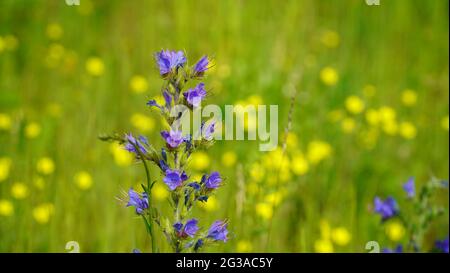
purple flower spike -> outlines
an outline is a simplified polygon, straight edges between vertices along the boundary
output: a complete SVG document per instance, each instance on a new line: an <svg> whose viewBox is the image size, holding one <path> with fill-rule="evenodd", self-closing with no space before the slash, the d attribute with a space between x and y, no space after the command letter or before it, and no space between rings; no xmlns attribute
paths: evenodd
<svg viewBox="0 0 450 273"><path fill-rule="evenodd" d="M166 105L165 105L168 110L171 106L172 100L172 96L166 91L164 91L163 94L165 101Z"/></svg>
<svg viewBox="0 0 450 273"><path fill-rule="evenodd" d="M124 146L125 149L130 152L135 153L136 156L139 156L139 152L136 149L136 145L139 149L139 150L142 154L146 154L147 152L146 146L147 147L149 147L148 139L143 136L139 136L138 139L134 138L132 134L131 133L125 135L126 142Z"/></svg>
<svg viewBox="0 0 450 273"><path fill-rule="evenodd" d="M210 238L211 238L217 241L221 241L225 242L229 239L228 238L227 221L216 220L211 226L208 231L208 233L207 237Z"/></svg>
<svg viewBox="0 0 450 273"><path fill-rule="evenodd" d="M205 187L209 189L215 189L219 187L222 181L222 178L221 178L219 173L217 172L212 172L208 178L207 178L205 183Z"/></svg>
<svg viewBox="0 0 450 273"><path fill-rule="evenodd" d="M411 177L403 186L404 191L407 193L408 198L413 198L415 195L415 186L414 177Z"/></svg>
<svg viewBox="0 0 450 273"><path fill-rule="evenodd" d="M213 121L206 126L202 126L202 132L203 138L209 141L211 141L213 139L215 130L216 123L217 122Z"/></svg>
<svg viewBox="0 0 450 273"><path fill-rule="evenodd" d="M161 132L161 136L163 137L166 142L168 147L173 148L175 148L179 146L184 140L182 136L182 132L177 130L176 131L172 130L169 131L171 132L163 131Z"/></svg>
<svg viewBox="0 0 450 273"><path fill-rule="evenodd" d="M167 169L165 173L166 174L163 180L166 185L171 189L169 190L173 190L182 185L182 184L186 179L187 181L187 177L185 173L180 173L180 171Z"/></svg>
<svg viewBox="0 0 450 273"><path fill-rule="evenodd" d="M385 248L381 251L384 253L402 253L403 251L403 247L400 243L396 248L393 249Z"/></svg>
<svg viewBox="0 0 450 273"><path fill-rule="evenodd" d="M136 214L141 215L149 206L147 193L140 194L135 191L131 188L128 192L129 200L126 206L128 207L130 206L134 206L135 208Z"/></svg>
<svg viewBox="0 0 450 273"><path fill-rule="evenodd" d="M399 211L398 206L394 198L390 197L386 198L386 200L382 201L379 197L375 197L374 202L374 211L382 216L382 220L384 221L397 215Z"/></svg>
<svg viewBox="0 0 450 273"><path fill-rule="evenodd" d="M167 50L163 50L161 51L156 53L156 59L160 72L161 75L165 75L169 73L174 69L181 67L186 63L186 59L182 51L176 51L178 52Z"/></svg>
<svg viewBox="0 0 450 273"><path fill-rule="evenodd" d="M199 83L197 86L192 89L190 89L186 92L183 93L184 96L189 105L193 106L191 107L196 107L200 106L201 102L206 96L206 91L204 88L204 83Z"/></svg>
<svg viewBox="0 0 450 273"><path fill-rule="evenodd" d="M208 57L205 54L196 64L195 63L194 70L197 75L201 75L203 73L208 69L209 61Z"/></svg>

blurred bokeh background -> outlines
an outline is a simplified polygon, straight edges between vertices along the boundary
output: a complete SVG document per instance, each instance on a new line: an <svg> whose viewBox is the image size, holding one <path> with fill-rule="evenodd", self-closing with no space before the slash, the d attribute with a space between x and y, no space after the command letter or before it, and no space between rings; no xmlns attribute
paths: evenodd
<svg viewBox="0 0 450 273"><path fill-rule="evenodd" d="M287 153L284 159L280 149L269 153L260 152L256 141L219 141L209 150L195 154L190 163L193 178L206 171L220 170L228 182L217 194L194 212L205 226L217 218L228 218L233 236L229 242L211 247L205 251L274 252L365 252L365 243L374 239L384 248L407 242L404 224L396 221L383 226L372 210L373 196L395 196L403 212L414 215L401 186L412 175L418 188L432 177L449 179L449 151L448 1L380 1L380 6L369 6L362 0L331 1L297 0L279 1L175 1L135 0L131 1L81 0L79 6L67 6L65 1L1 0L0 5L0 252L64 252L67 241L78 241L82 252L130 252L134 248L150 252L149 241L142 223L132 209L123 207L115 198L123 190L139 185L145 178L142 167L121 147L99 141L98 134L111 132L145 134L157 147L163 144L158 132L162 128L161 119L144 105L150 98L160 99L161 80L153 58L154 52L163 49L185 50L192 63L206 53L215 59L215 65L206 78L206 86L212 90L208 101L217 104L279 104L280 140L287 124L290 99L293 90L299 91L292 118L292 131L287 136ZM425 246L431 247L435 239L448 236L448 211L434 223L425 236ZM164 201L169 193L160 180L152 191L161 211L170 212ZM435 197L434 201L448 208L448 190ZM169 251L161 235L161 250Z"/></svg>

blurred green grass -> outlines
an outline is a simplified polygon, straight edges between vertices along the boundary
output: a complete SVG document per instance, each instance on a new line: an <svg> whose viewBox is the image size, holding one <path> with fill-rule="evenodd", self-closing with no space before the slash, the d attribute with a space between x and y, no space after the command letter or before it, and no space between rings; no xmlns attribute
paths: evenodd
<svg viewBox="0 0 450 273"><path fill-rule="evenodd" d="M78 241L83 252L129 252L134 248L149 250L149 243L141 222L133 217L133 212L115 201L115 196L144 178L141 166L135 164L125 167L116 165L109 145L98 141L97 135L107 132L139 132L130 119L136 113L148 115L155 124L147 134L152 142L162 145L158 134L161 124L156 115L145 107L145 102L158 94L161 83L151 54L161 49L184 49L192 61L207 53L215 58L217 64L205 82L213 91L208 102L223 105L249 100L255 95L266 104L278 104L280 108L280 135L286 125L290 91L295 87L299 91L292 126L298 144L288 151L307 152L309 142L317 140L325 141L333 147L330 156L301 175L292 175L283 186L288 192L276 210L268 244L267 237L269 223L254 210L265 198L251 193L253 163L268 155L258 152L256 143L219 141L208 153L206 170L219 170L227 176L227 185L217 195L217 209L196 211L204 222L212 222L217 216L229 218L234 237L229 243L212 248L207 251L267 251L312 252L323 233L324 219L333 227L344 227L352 235L349 244L335 247L335 251L361 252L367 241L376 240L386 246L392 246L370 208L374 195L402 197L401 184L413 175L420 186L432 176L448 178L448 1L382 1L379 7L368 6L362 1L243 1L82 1L79 7L65 5L64 1L20 1L6 0L0 3L0 113L10 117L11 125L0 131L0 157L10 159L11 167L6 179L0 182L0 200L8 200L14 207L9 216L0 216L0 252L62 252L67 241ZM373 147L364 146L364 133L369 130L364 114L352 115L345 108L345 100L353 94L364 100L366 110L389 106L395 110L399 122L409 121L417 128L417 136L407 140L398 133L392 136L380 131ZM143 75L148 82L148 91L139 94L130 90L130 79L136 75ZM448 234L448 213L430 230L429 238L442 237ZM42 156L54 160L55 171L47 175L37 174L36 165ZM92 176L92 187L82 191L74 181L74 175L84 170ZM36 208L45 203L54 204L47 223L36 222ZM335 85L328 86L320 79L324 67L332 67L340 77ZM105 65L100 76L90 75L85 63L95 56ZM274 169L266 168L263 181L258 186L264 194L278 191L267 180ZM343 132L338 112L356 121L356 128L350 133ZM15 199L10 189L18 182L25 184L29 192L24 199ZM402 91L411 88L418 97L415 105L406 107L402 101ZM237 164L223 164L222 156L227 150L236 153ZM40 129L36 137L30 137L31 123L36 123ZM437 201L448 207L448 196L440 196ZM36 177L43 177L45 187L36 187ZM375 95L364 91L369 84L375 87ZM446 116L447 129L442 127ZM243 192L247 202L241 201Z"/></svg>

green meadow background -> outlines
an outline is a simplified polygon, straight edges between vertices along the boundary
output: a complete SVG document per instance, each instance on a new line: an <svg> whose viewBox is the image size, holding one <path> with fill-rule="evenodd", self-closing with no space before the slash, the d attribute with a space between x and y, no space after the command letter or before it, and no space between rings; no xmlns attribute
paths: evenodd
<svg viewBox="0 0 450 273"><path fill-rule="evenodd" d="M130 187L136 187L146 179L142 166L120 147L98 140L98 134L115 132L145 134L156 147L163 145L159 132L164 126L157 114L145 105L148 100L159 96L162 81L154 61L154 52L164 49L184 50L192 64L206 53L216 60L205 81L209 93L208 102L222 106L226 104L271 104L279 106L280 147L285 143L286 151L260 152L256 141L218 141L211 149L193 155L190 165L192 178L213 170L219 170L227 181L214 197L193 211L205 230L215 219L229 218L230 240L205 249L212 252L369 252L365 248L367 241L378 241L381 247L393 247L408 240L404 224L394 221L381 225L379 216L373 213L373 197L395 196L403 213L416 217L401 185L414 176L418 188L433 177L449 179L449 129L448 1L380 1L380 6L367 6L364 0L208 1L132 1L80 0L80 6L67 6L64 1L2 0L0 4L0 252L66 252L66 242L78 241L81 252L131 252L135 247L150 253L150 243L140 218L116 198ZM445 214L432 224L425 236L424 251L431 248L436 240L449 236L448 191L443 190L432 200L446 208ZM152 177L159 180L153 192L158 207L170 216L170 210L166 204L167 191L156 168L152 168ZM157 229L159 250L171 251ZM288 117L291 96L297 92L290 123ZM289 122L292 131L287 135L283 131Z"/></svg>

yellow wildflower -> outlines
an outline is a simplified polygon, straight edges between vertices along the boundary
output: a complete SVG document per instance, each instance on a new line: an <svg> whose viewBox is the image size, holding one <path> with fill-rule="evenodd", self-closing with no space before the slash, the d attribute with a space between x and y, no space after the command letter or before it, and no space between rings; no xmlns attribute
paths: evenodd
<svg viewBox="0 0 450 273"><path fill-rule="evenodd" d="M265 172L265 169L258 163L253 163L250 168L250 176L254 181L259 182L261 181L264 176Z"/></svg>
<svg viewBox="0 0 450 273"><path fill-rule="evenodd" d="M93 76L101 76L104 72L104 64L102 60L98 57L91 57L86 61L86 65L85 67L87 72Z"/></svg>
<svg viewBox="0 0 450 273"><path fill-rule="evenodd" d="M391 222L387 222L385 228L385 232L388 238L391 240L396 242L401 240L403 237L405 233L405 229L402 224L398 221L389 221Z"/></svg>
<svg viewBox="0 0 450 273"><path fill-rule="evenodd" d="M321 41L325 46L331 48L335 48L339 45L340 39L339 35L337 32L328 30L322 34Z"/></svg>
<svg viewBox="0 0 450 273"><path fill-rule="evenodd" d="M209 212L215 211L217 210L219 206L218 201L215 197L216 196L210 196L206 202L199 201L198 203L201 208Z"/></svg>
<svg viewBox="0 0 450 273"><path fill-rule="evenodd" d="M17 182L13 184L11 188L11 195L16 199L23 199L27 197L28 195L28 188L25 184L20 182Z"/></svg>
<svg viewBox="0 0 450 273"><path fill-rule="evenodd" d="M4 200L0 200L0 216L10 216L14 213L14 209L13 205L10 201L6 200L2 199Z"/></svg>
<svg viewBox="0 0 450 273"><path fill-rule="evenodd" d="M154 119L150 117L139 113L136 113L132 115L130 119L132 125L136 128L144 133L150 132L150 131L154 129L155 125L155 123Z"/></svg>
<svg viewBox="0 0 450 273"><path fill-rule="evenodd" d="M330 67L324 67L320 72L320 78L325 85L332 86L336 85L339 79L339 77L338 73L334 68Z"/></svg>
<svg viewBox="0 0 450 273"><path fill-rule="evenodd" d="M236 251L239 253L243 253L252 252L253 248L251 242L247 240L239 240L236 247Z"/></svg>
<svg viewBox="0 0 450 273"><path fill-rule="evenodd" d="M87 190L87 189L91 188L92 184L93 184L91 175L88 172L84 171L79 171L81 172L76 173L74 177L75 182L78 187L83 190Z"/></svg>
<svg viewBox="0 0 450 273"><path fill-rule="evenodd" d="M12 122L10 116L6 114L2 113L0 113L0 130L5 130L5 131L10 129L11 128Z"/></svg>
<svg viewBox="0 0 450 273"><path fill-rule="evenodd" d="M134 157L133 157L132 153L129 152L124 149L120 144L116 143L111 143L110 147L110 151L112 154L115 162L118 166L125 167L131 165L133 162Z"/></svg>
<svg viewBox="0 0 450 273"><path fill-rule="evenodd" d="M35 138L40 135L41 131L41 127L38 123L34 122L30 122L32 123L27 124L25 128L25 136L30 139L31 139Z"/></svg>
<svg viewBox="0 0 450 273"><path fill-rule="evenodd" d="M307 156L308 160L311 164L315 165L319 163L330 156L332 151L332 147L327 143L323 141L317 140L316 140L309 143L308 146Z"/></svg>
<svg viewBox="0 0 450 273"><path fill-rule="evenodd" d="M404 90L402 94L402 103L406 106L412 106L416 104L417 100L417 94L415 91L408 89L406 90Z"/></svg>
<svg viewBox="0 0 450 273"><path fill-rule="evenodd" d="M364 111L365 107L365 104L363 100L357 96L353 95L351 96L350 96L346 99L345 104L347 111L348 111L353 114L358 114Z"/></svg>
<svg viewBox="0 0 450 273"><path fill-rule="evenodd" d="M226 167L230 167L234 166L237 160L237 156L235 152L231 151L226 151L222 156L222 164Z"/></svg>
<svg viewBox="0 0 450 273"><path fill-rule="evenodd" d="M56 23L52 23L48 25L47 24L46 33L47 37L52 40L58 40L62 37L64 32L62 27L58 24Z"/></svg>
<svg viewBox="0 0 450 273"><path fill-rule="evenodd" d="M49 221L52 214L53 214L54 208L53 204L48 203L44 203L34 208L32 213L35 220L40 224L45 224Z"/></svg>
<svg viewBox="0 0 450 273"><path fill-rule="evenodd" d="M365 112L365 117L368 124L373 126L377 126L379 124L380 120L380 116L377 110L373 109L368 109L366 113Z"/></svg>
<svg viewBox="0 0 450 273"><path fill-rule="evenodd" d="M152 189L152 196L158 201L162 201L166 200L169 195L169 191L168 191L166 186L160 183L155 183L155 184Z"/></svg>
<svg viewBox="0 0 450 273"><path fill-rule="evenodd" d="M356 127L356 123L354 119L352 118L344 118L341 123L341 127L343 132L348 134L349 133L353 132Z"/></svg>
<svg viewBox="0 0 450 273"><path fill-rule="evenodd" d="M11 159L6 157L0 157L0 182L4 181L5 180L9 177L10 170L12 163Z"/></svg>
<svg viewBox="0 0 450 273"><path fill-rule="evenodd" d="M334 228L331 232L331 238L333 241L335 243L340 246L344 246L348 244L350 242L351 238L351 234L343 227L337 227L339 228Z"/></svg>
<svg viewBox="0 0 450 273"><path fill-rule="evenodd" d="M441 124L442 128L447 131L449 131L449 117L448 115L446 116L443 118L442 117Z"/></svg>
<svg viewBox="0 0 450 273"><path fill-rule="evenodd" d="M190 165L193 169L197 171L201 171L206 169L209 167L210 163L210 159L207 153L206 153L202 151L198 151L198 152L193 153L190 158Z"/></svg>
<svg viewBox="0 0 450 273"><path fill-rule="evenodd" d="M305 174L308 172L309 168L309 164L303 154L299 153L293 156L291 162L292 162L291 167L292 172L296 175L300 176Z"/></svg>
<svg viewBox="0 0 450 273"><path fill-rule="evenodd" d="M410 122L402 122L400 125L400 135L406 139L411 139L415 138L417 134L417 130L415 126Z"/></svg>
<svg viewBox="0 0 450 273"><path fill-rule="evenodd" d="M333 245L331 241L326 239L319 239L315 241L314 246L315 252L320 253L333 253L334 250Z"/></svg>
<svg viewBox="0 0 450 273"><path fill-rule="evenodd" d="M37 170L38 172L44 175L48 175L53 173L55 169L55 167L54 163L52 159L47 157L43 157L37 161L37 166L36 164Z"/></svg>
<svg viewBox="0 0 450 273"><path fill-rule="evenodd" d="M132 77L130 81L130 88L133 92L138 93L142 93L148 90L148 82L146 78L140 75L136 75Z"/></svg>
<svg viewBox="0 0 450 273"><path fill-rule="evenodd" d="M256 206L256 213L265 220L268 220L272 218L273 214L273 206L270 204L263 202L265 203L258 203Z"/></svg>

